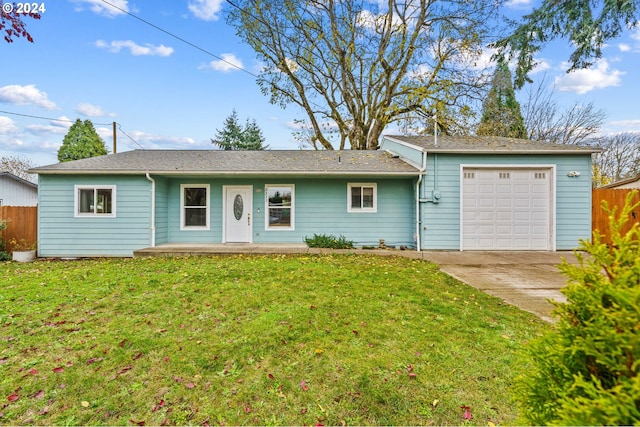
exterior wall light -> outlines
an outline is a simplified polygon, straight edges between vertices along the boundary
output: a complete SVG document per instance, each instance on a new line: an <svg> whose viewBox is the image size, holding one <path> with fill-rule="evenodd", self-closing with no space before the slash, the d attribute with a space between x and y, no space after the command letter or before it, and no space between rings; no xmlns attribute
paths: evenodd
<svg viewBox="0 0 640 427"><path fill-rule="evenodd" d="M569 171L567 174L568 177L579 177L581 175L579 171Z"/></svg>

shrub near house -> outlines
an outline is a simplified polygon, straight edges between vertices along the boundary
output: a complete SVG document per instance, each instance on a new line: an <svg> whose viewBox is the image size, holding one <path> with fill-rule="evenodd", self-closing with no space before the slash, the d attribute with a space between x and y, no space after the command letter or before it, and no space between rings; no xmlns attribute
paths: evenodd
<svg viewBox="0 0 640 427"><path fill-rule="evenodd" d="M556 315L559 321L552 330L530 345L528 353L535 367L521 378L518 391L521 409L528 422L534 425L638 425L640 421L640 314L638 308L640 297L640 225L637 221L626 235L619 233L631 211L640 207L640 203L631 204L634 195L630 193L625 207L616 220L617 211L610 212L613 247L603 243L599 233L595 231L593 242L583 241L581 248L588 256L576 253L581 265L571 265L564 262L561 268L570 280L563 292L567 297L567 303L557 303Z"/></svg>

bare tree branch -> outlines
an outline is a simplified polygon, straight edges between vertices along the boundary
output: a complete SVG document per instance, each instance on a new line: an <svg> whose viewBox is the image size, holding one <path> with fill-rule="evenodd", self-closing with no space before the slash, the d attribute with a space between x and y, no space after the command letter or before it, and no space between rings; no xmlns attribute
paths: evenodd
<svg viewBox="0 0 640 427"><path fill-rule="evenodd" d="M537 85L529 87L526 100L522 106L522 110L526 127L529 134L529 139L565 144L578 145L584 145L598 133L606 117L604 110L597 109L592 102L586 103L576 102L565 110L561 111L553 89L547 90L548 84L545 77Z"/></svg>
<svg viewBox="0 0 640 427"><path fill-rule="evenodd" d="M314 132L312 146L328 148L376 149L381 134L389 124L402 120L411 112L464 108L458 102L466 98L460 94L476 89L482 70L467 65L469 57L479 54L490 32L491 17L497 13L498 3L490 0L469 1L465 0L444 1L426 0L389 1L349 0L230 0L231 8L227 19L237 30L237 35L252 46L265 65L258 82L264 94L269 96L272 103L283 106L291 104L298 105L306 112L308 125ZM325 122L335 124L340 142L334 147L332 135L324 132Z"/></svg>

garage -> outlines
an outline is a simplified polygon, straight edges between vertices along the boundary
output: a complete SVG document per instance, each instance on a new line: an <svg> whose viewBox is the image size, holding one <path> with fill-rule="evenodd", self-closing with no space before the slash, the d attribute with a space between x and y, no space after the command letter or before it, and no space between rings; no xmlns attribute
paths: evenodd
<svg viewBox="0 0 640 427"><path fill-rule="evenodd" d="M553 167L530 168L514 167L475 167L462 167L461 250L555 250L552 246L552 232L553 194L552 189Z"/></svg>

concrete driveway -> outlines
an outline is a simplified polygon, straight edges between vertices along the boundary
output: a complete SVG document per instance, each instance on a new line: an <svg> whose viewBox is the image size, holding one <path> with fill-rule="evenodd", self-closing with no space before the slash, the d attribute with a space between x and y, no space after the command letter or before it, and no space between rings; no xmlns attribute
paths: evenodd
<svg viewBox="0 0 640 427"><path fill-rule="evenodd" d="M548 300L550 299L561 302L567 301L565 297L560 291L568 279L556 268L565 258L569 263L578 264L575 255L569 251L554 252L520 251L516 252L496 251L473 251L469 252L437 251L424 251L422 254L424 259L439 265L443 272L486 293L502 299L508 303L535 314L546 321L554 321L550 314L553 306Z"/></svg>

